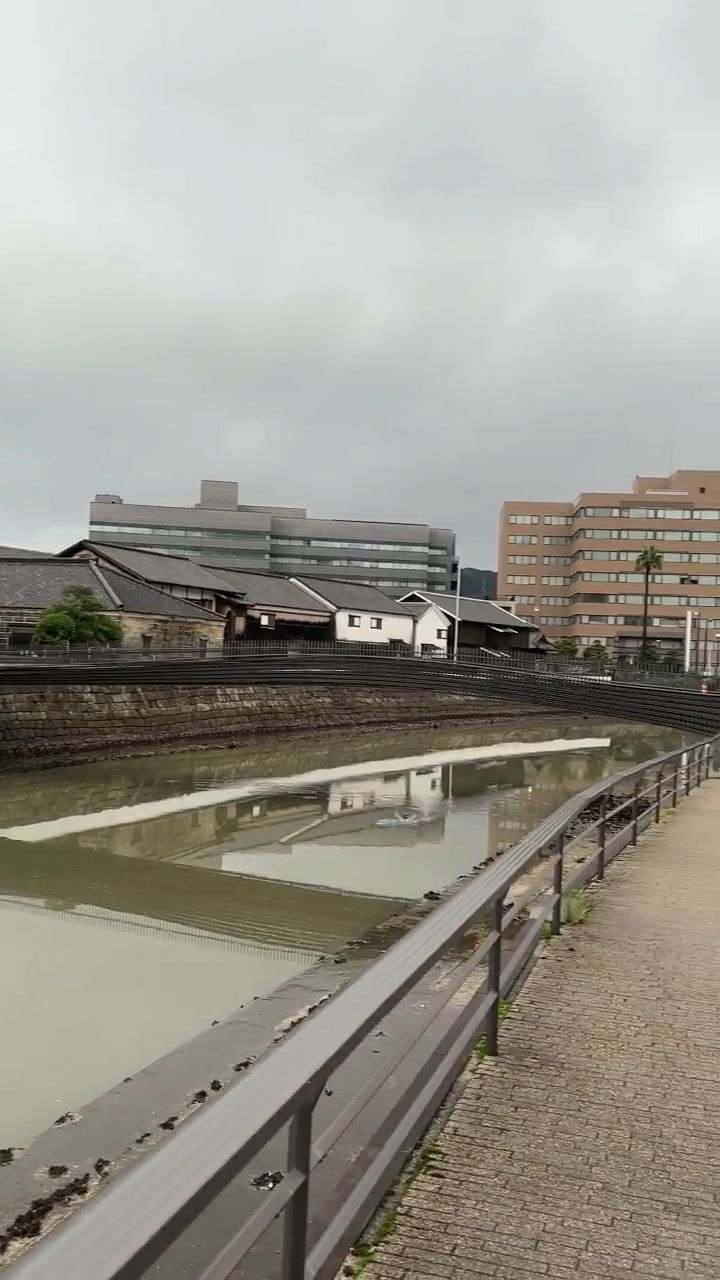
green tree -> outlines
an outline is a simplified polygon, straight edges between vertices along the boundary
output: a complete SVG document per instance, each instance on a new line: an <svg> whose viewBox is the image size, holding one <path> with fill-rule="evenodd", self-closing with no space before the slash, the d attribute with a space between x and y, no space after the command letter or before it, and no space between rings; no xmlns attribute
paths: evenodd
<svg viewBox="0 0 720 1280"><path fill-rule="evenodd" d="M644 574L644 592L642 637L640 654L641 660L648 660L648 645L647 640L649 595L651 575L662 570L663 559L662 554L652 544L642 550L636 558L635 564L636 570Z"/></svg>
<svg viewBox="0 0 720 1280"><path fill-rule="evenodd" d="M119 644L122 640L122 627L117 620L109 616L102 603L89 588L82 586L69 586L62 594L61 598L41 615L35 630L33 639L36 644L49 645L73 644L104 645Z"/></svg>
<svg viewBox="0 0 720 1280"><path fill-rule="evenodd" d="M583 650L583 659L598 667L604 667L608 661L608 656L606 647L599 641L595 641Z"/></svg>
<svg viewBox="0 0 720 1280"><path fill-rule="evenodd" d="M571 637L561 637L554 642L552 652L557 655L564 657L572 658L577 657L578 651L578 646L576 641Z"/></svg>

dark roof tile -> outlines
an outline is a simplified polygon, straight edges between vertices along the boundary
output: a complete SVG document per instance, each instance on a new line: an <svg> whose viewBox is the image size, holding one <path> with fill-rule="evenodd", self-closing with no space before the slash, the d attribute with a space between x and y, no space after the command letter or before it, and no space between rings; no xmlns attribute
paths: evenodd
<svg viewBox="0 0 720 1280"><path fill-rule="evenodd" d="M227 590L243 596L245 603L258 607L293 610L307 614L312 613L329 617L331 611L283 575L256 573L239 569L218 568L214 572L226 583Z"/></svg>
<svg viewBox="0 0 720 1280"><path fill-rule="evenodd" d="M482 625L519 630L524 629L536 630L535 625L527 620L519 618L489 601L461 596L459 600L459 612L461 622L478 623ZM414 595L435 604L449 616L455 619L458 606L455 595L451 593L409 592L402 600L410 601Z"/></svg>
<svg viewBox="0 0 720 1280"><path fill-rule="evenodd" d="M20 558L15 560L0 560L0 607L21 607L33 610L43 610L57 603L66 589L75 586L82 586L91 589L106 609L112 609L116 606L109 591L95 571L92 563L79 561L63 561L45 558L36 560Z"/></svg>
<svg viewBox="0 0 720 1280"><path fill-rule="evenodd" d="M227 588L215 572L199 564L193 559L180 556L165 555L155 552L147 552L116 544L82 540L60 554L64 557L74 555L87 549L103 560L153 583L206 588L210 591L221 591Z"/></svg>
<svg viewBox="0 0 720 1280"><path fill-rule="evenodd" d="M221 615L201 607L187 600L177 597L122 574L103 567L99 571L101 576L108 584L111 590L119 599L123 612L184 617L198 621L213 619L217 622L223 622Z"/></svg>
<svg viewBox="0 0 720 1280"><path fill-rule="evenodd" d="M391 615L407 615L408 611L402 603L396 601L376 587L342 580L326 579L297 574L295 581L305 585L337 608L361 611L367 613Z"/></svg>
<svg viewBox="0 0 720 1280"><path fill-rule="evenodd" d="M220 619L218 615L117 572L102 568L92 561L49 558L36 559L0 559L0 608L23 608L40 611L55 605L68 587L80 586L89 588L108 611L117 610L134 613L193 618L197 620Z"/></svg>

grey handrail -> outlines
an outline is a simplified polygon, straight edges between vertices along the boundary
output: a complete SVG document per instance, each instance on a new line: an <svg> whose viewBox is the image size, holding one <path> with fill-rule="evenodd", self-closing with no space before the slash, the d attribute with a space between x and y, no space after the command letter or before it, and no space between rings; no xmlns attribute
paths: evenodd
<svg viewBox="0 0 720 1280"><path fill-rule="evenodd" d="M454 1023L445 1060L420 1074L400 1100L406 1104L400 1124L404 1138L420 1132L484 1027L489 1051L496 1051L499 1002L507 987L532 956L546 919L558 931L563 890L563 845L567 829L595 801L632 782L632 795L614 811L628 811L629 822L614 838L613 852L637 839L641 798L651 797L643 813L658 821L663 800L676 803L683 784L686 793L706 777L720 740L720 734L690 747L661 755L598 782L559 807L507 853L434 910L353 982L259 1061L225 1095L187 1121L163 1146L109 1186L15 1264L12 1274L19 1280L127 1280L145 1275L147 1268L287 1121L291 1121L288 1172L257 1213L227 1241L219 1242L217 1260L203 1272L203 1280L224 1280L279 1212L286 1212L283 1280L323 1280L331 1275L402 1161L403 1149L399 1136L376 1159L371 1180L364 1171L344 1206L338 1208L311 1250L307 1243L307 1190L312 1167L312 1110L331 1073L480 917L491 916L490 931L476 952L476 963L488 957L488 979ZM511 961L502 966L502 904L510 885L549 850L550 885L538 891L541 910L522 929ZM604 873L610 847L602 819L597 854L581 868L585 880ZM655 781L644 792L641 782L650 773Z"/></svg>

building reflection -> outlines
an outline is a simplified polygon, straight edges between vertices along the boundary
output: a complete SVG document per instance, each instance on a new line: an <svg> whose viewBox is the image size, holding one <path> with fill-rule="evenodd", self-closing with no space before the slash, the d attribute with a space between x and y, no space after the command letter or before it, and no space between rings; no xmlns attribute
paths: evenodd
<svg viewBox="0 0 720 1280"><path fill-rule="evenodd" d="M608 751L590 751L428 767L336 781L298 792L286 791L170 813L149 820L80 834L76 839L81 848L104 850L118 856L165 861L216 871L234 870L234 855L255 852L289 857L297 847L308 844L356 847L412 848L424 844L443 843L449 811L461 811L465 807L491 815L491 840L504 849L537 824L563 798L580 791L614 767Z"/></svg>
<svg viewBox="0 0 720 1280"><path fill-rule="evenodd" d="M220 804L209 803L146 820L28 844L0 841L0 893L8 905L110 923L110 916L129 930L165 928L168 936L226 939L234 945L309 956L341 945L429 889L441 888L492 853L510 848L565 798L581 790L616 766L608 750L584 750L429 766L333 781L298 791L284 790Z"/></svg>
<svg viewBox="0 0 720 1280"><path fill-rule="evenodd" d="M302 843L362 844L409 848L419 843L439 843L444 837L446 807L440 766L335 782L304 791L279 793L167 814L147 821L83 833L77 837L80 847L100 849L122 856L180 863L218 871L232 869L226 858L234 853L257 851L287 856Z"/></svg>

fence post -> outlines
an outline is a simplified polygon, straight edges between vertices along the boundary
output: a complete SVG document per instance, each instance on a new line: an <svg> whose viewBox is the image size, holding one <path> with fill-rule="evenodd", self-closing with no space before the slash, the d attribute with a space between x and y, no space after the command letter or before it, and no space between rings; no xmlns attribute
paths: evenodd
<svg viewBox="0 0 720 1280"><path fill-rule="evenodd" d="M711 766L711 745L707 744L705 751L705 780L709 779Z"/></svg>
<svg viewBox="0 0 720 1280"><path fill-rule="evenodd" d="M686 759L685 780L685 797L689 796L691 788L691 775L694 752L691 750L687 755Z"/></svg>
<svg viewBox="0 0 720 1280"><path fill-rule="evenodd" d="M486 1047L488 1056L498 1056L498 1038L501 968L503 904L503 895L498 898L493 905L492 918L492 926L496 936L488 956L488 990L493 996L493 1002L488 1015L486 1034ZM294 1276L289 1279L294 1280Z"/></svg>
<svg viewBox="0 0 720 1280"><path fill-rule="evenodd" d="M601 800L601 812L600 821L598 829L598 870L597 875L598 879L604 879L605 871L606 835L606 817L608 794L604 793Z"/></svg>
<svg viewBox="0 0 720 1280"><path fill-rule="evenodd" d="M671 801L673 809L677 807L678 799L679 765L677 759L674 766L673 778L672 799Z"/></svg>
<svg viewBox="0 0 720 1280"><path fill-rule="evenodd" d="M293 1194L285 1209L283 1225L282 1270L282 1280L305 1280L307 1248L309 1189L313 1115L316 1096L303 1104L293 1118L289 1127L287 1173L299 1172L304 1178Z"/></svg>
<svg viewBox="0 0 720 1280"><path fill-rule="evenodd" d="M564 850L565 833L563 830L557 838L556 859L553 876L553 890L555 897L551 920L551 927L553 935L558 936L561 930L562 908Z"/></svg>
<svg viewBox="0 0 720 1280"><path fill-rule="evenodd" d="M635 779L633 795L632 812L632 829L631 844L637 845L638 833L639 794L642 774Z"/></svg>
<svg viewBox="0 0 720 1280"><path fill-rule="evenodd" d="M655 822L659 824L661 812L661 799L662 791L663 767L661 766L657 773L655 804Z"/></svg>

